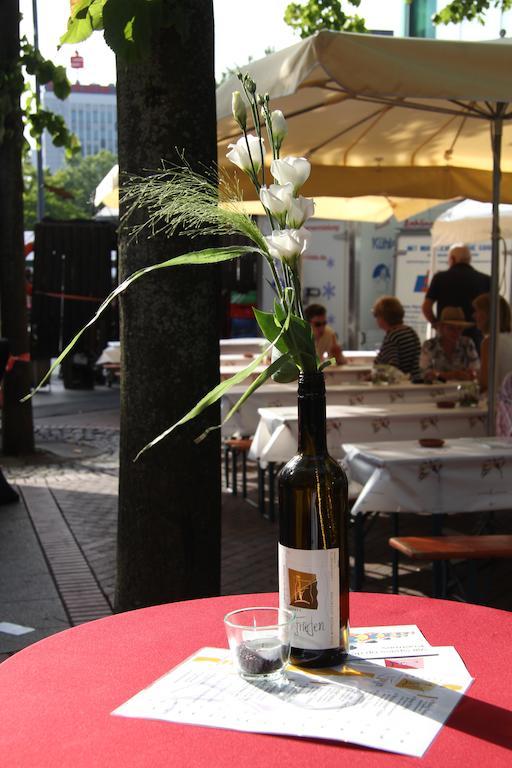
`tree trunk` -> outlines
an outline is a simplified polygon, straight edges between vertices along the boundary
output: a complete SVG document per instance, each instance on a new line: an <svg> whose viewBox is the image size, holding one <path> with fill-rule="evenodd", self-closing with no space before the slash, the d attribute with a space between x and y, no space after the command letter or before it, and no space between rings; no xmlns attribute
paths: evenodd
<svg viewBox="0 0 512 768"><path fill-rule="evenodd" d="M25 288L22 158L23 134L19 96L14 88L9 90L8 113L5 118L5 133L2 141L0 136L0 334L8 339L11 356L19 356L29 352L29 345ZM30 391L30 364L18 360L4 378L4 401L2 419L3 452L12 455L31 453L34 449L33 427L31 402L21 404L19 399ZM19 62L19 0L4 0L0 5L0 73L15 73ZM2 95L6 95L8 90L4 85ZM0 109L0 121L4 118Z"/></svg>
<svg viewBox="0 0 512 768"><path fill-rule="evenodd" d="M198 445L192 440L207 426L220 423L219 408L209 408L204 416L179 429L133 464L136 452L185 413L219 380L219 343L220 274L216 266L170 268L141 279L121 298L121 425L118 551L117 611L165 602L219 594L220 578L220 438L218 430ZM173 28L155 31L149 53L142 63L126 64L118 59L118 101L119 159L121 174L139 174L161 167L162 158L177 160L174 148L180 148L195 168L201 163L211 166L216 160L215 88L213 62L213 12L211 0L192 0L181 3L190 28L185 42ZM126 226L120 226L120 265L123 278L138 268L205 246L196 240L157 237L130 242Z"/></svg>

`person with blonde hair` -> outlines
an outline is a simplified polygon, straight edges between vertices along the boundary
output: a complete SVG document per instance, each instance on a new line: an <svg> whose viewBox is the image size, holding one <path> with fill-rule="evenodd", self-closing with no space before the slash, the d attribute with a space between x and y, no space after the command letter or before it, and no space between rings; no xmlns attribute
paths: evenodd
<svg viewBox="0 0 512 768"><path fill-rule="evenodd" d="M499 296L499 304L498 313L499 317L496 358L496 375L495 384L496 392L500 387L506 375L512 371L512 323L510 306L503 296ZM491 304L489 293L479 295L473 302L474 316L477 327L484 336L480 351L481 362L479 380L481 392L485 392L488 388L490 314Z"/></svg>
<svg viewBox="0 0 512 768"><path fill-rule="evenodd" d="M445 307L460 307L464 314L465 321L471 324L464 330L464 335L469 337L473 340L478 351L482 338L481 334L472 322L473 316L472 302L477 296L490 290L490 277L474 269L471 264L471 253L468 246L460 242L451 246L448 253L448 269L436 273L433 277L422 305L422 310L425 317L435 328L438 324L441 313ZM434 314L434 303L437 308Z"/></svg>
<svg viewBox="0 0 512 768"><path fill-rule="evenodd" d="M395 296L383 296L376 301L372 311L378 325L385 333L382 345L375 359L375 365L391 365L414 378L419 375L419 367L420 341L414 329L404 324L404 309L401 303Z"/></svg>

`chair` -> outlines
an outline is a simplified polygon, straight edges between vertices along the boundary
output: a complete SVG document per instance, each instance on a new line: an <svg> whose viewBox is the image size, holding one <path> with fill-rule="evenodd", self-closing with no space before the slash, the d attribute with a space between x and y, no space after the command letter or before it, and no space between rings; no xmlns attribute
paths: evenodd
<svg viewBox="0 0 512 768"><path fill-rule="evenodd" d="M237 479L238 473L238 457L241 456L242 462L242 497L247 499L247 455L253 441L249 438L232 438L225 440L224 446L225 483L227 488L230 487L234 496L238 495ZM231 463L231 487L229 480L229 467Z"/></svg>

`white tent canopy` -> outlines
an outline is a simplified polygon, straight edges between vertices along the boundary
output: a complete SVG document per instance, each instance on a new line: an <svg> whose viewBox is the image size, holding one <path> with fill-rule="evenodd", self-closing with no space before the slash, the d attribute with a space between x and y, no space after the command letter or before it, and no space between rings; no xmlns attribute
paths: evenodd
<svg viewBox="0 0 512 768"><path fill-rule="evenodd" d="M94 205L97 206L103 205L109 208L119 208L119 165L115 164L109 171L96 188L94 200Z"/></svg>
<svg viewBox="0 0 512 768"><path fill-rule="evenodd" d="M472 243L490 242L492 234L492 204L469 200L465 200L450 208L438 217L434 223L431 231L432 237L432 247L448 246L457 242ZM499 208L500 220L500 233L505 240L512 239L512 205L501 204Z"/></svg>

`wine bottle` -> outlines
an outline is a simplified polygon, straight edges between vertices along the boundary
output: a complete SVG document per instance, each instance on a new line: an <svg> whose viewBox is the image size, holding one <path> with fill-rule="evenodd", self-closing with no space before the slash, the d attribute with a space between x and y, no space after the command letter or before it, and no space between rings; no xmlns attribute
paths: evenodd
<svg viewBox="0 0 512 768"><path fill-rule="evenodd" d="M328 667L341 663L348 649L349 619L348 504L348 481L343 469L327 452L325 383L322 372L300 373L298 391L298 414L299 424L298 453L282 468L279 478L279 590L280 606L295 611L296 619L292 633L291 661L302 667Z"/></svg>

